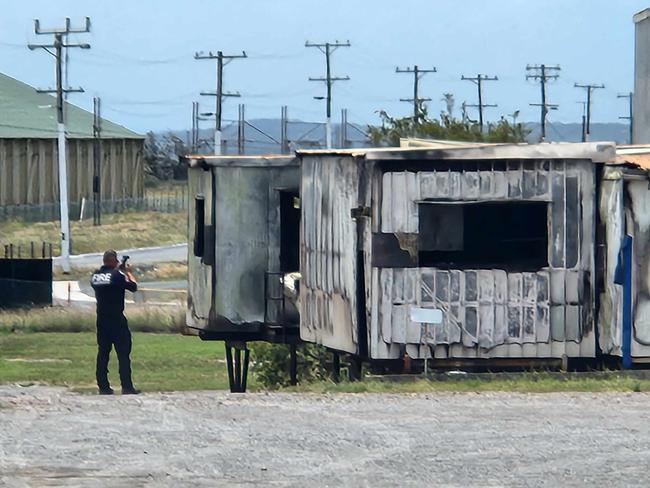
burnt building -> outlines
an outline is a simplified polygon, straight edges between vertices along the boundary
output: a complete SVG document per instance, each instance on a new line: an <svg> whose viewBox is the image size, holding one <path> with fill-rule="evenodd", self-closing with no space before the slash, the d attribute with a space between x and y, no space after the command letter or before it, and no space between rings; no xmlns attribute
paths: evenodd
<svg viewBox="0 0 650 488"><path fill-rule="evenodd" d="M289 299L299 313L300 339L367 361L412 359L441 361L509 361L553 362L609 356L625 358L627 365L650 358L650 293L646 260L650 244L650 194L645 167L619 154L613 143L553 144L451 145L422 142L418 148L400 148L299 151L295 157L240 158L234 157L190 158L190 187L197 200L190 214L190 239L194 244L194 256L190 256L188 326L206 338L257 340L250 332L285 323L286 313L268 312ZM297 296L287 292L286 276L299 271ZM299 251L299 262L286 267L283 258Z"/></svg>

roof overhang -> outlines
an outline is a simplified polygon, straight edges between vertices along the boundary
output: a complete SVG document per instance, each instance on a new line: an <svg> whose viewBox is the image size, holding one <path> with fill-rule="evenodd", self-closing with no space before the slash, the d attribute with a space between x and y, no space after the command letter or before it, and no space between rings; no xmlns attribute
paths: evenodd
<svg viewBox="0 0 650 488"><path fill-rule="evenodd" d="M634 24L639 23L645 20L649 17L650 17L650 8L647 8L643 10L635 14L634 14L633 18Z"/></svg>
<svg viewBox="0 0 650 488"><path fill-rule="evenodd" d="M589 160L595 163L616 163L616 146L614 142L589 142L587 143L551 143L529 144L514 144L451 146L443 149L438 146L409 148L381 148L317 150L301 150L296 153L299 157L308 156L341 156L362 157L368 160L378 161L395 160L467 160L522 159L558 159Z"/></svg>
<svg viewBox="0 0 650 488"><path fill-rule="evenodd" d="M182 158L190 168L223 167L276 167L299 166L299 161L294 155L253 155L249 156L223 155L189 155Z"/></svg>

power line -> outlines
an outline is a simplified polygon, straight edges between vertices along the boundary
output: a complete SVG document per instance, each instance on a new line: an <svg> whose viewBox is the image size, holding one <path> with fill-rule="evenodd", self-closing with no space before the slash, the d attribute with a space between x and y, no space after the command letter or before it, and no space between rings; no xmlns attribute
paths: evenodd
<svg viewBox="0 0 650 488"><path fill-rule="evenodd" d="M466 81L470 81L476 84L478 93L478 104L467 104L466 107L471 107L478 108L479 114L479 127L481 132L483 132L483 109L490 107L497 107L497 104L487 104L483 103L482 92L482 82L487 81L497 81L499 77L495 76L490 77L490 76L478 74L476 77L467 77L463 75L461 76L461 80Z"/></svg>
<svg viewBox="0 0 650 488"><path fill-rule="evenodd" d="M628 115L626 116L620 116L617 118L625 120L629 120L629 144L633 144L633 92L630 92L626 94L618 94L616 98L628 98L629 102Z"/></svg>
<svg viewBox="0 0 650 488"><path fill-rule="evenodd" d="M541 91L541 103L531 103L530 106L539 106L541 109L541 138L543 141L546 137L546 118L549 110L558 110L558 104L548 104L546 98L546 85L549 80L556 80L560 77L558 73L562 69L558 66L547 66L543 64L540 65L528 65L525 69L533 74L526 75L526 79L539 80ZM557 74L548 74L550 73L555 73Z"/></svg>
<svg viewBox="0 0 650 488"><path fill-rule="evenodd" d="M409 67L402 69L398 67L395 70L396 73L406 73L413 74L413 98L400 98L400 101L405 102L413 102L413 116L415 122L419 121L422 113L422 102L432 100L429 98L424 98L419 96L419 81L425 74L438 72L435 67L428 69L421 69L418 65L414 65L413 68Z"/></svg>
<svg viewBox="0 0 650 488"><path fill-rule="evenodd" d="M586 124L584 133L583 142L589 139L590 132L591 106L592 92L596 89L603 89L606 87L602 84L583 84L575 83L574 87L578 88L582 88L586 90Z"/></svg>
<svg viewBox="0 0 650 488"><path fill-rule="evenodd" d="M34 22L34 30L36 35L54 35L53 43L45 44L28 44L29 50L43 49L56 59L56 89L36 90L41 93L56 93L58 141L58 170L61 231L61 254L62 266L64 273L70 273L70 233L68 209L67 172L66 147L65 118L64 110L65 104L65 94L72 92L84 92L81 88L71 89L64 85L64 63L67 59L67 48L90 49L90 45L85 43L71 43L67 41L67 35L74 33L90 33L90 17L85 17L85 26L77 28L72 27L70 19L66 18L64 27L60 28L43 29L38 18ZM64 59L64 49L66 58Z"/></svg>
<svg viewBox="0 0 650 488"><path fill-rule="evenodd" d="M200 92L202 96L216 96L215 125L215 136L214 140L215 154L221 154L221 132L222 110L223 97L240 97L239 92L223 92L223 70L224 66L234 59L243 58L247 57L245 50L239 55L224 55L222 51L218 51L215 55L211 51L206 54L200 52L196 52L194 58L198 60L207 59L217 59L216 92Z"/></svg>
<svg viewBox="0 0 650 488"><path fill-rule="evenodd" d="M332 148L331 112L332 86L335 81L348 81L350 76L336 77L331 75L331 66L330 57L333 52L340 47L351 47L350 41L343 42L336 41L333 43L312 43L307 41L304 47L313 47L318 49L325 54L326 62L326 76L317 78L309 77L309 81L320 81L326 83L327 92L326 97L313 97L316 99L326 99L326 145L328 149Z"/></svg>

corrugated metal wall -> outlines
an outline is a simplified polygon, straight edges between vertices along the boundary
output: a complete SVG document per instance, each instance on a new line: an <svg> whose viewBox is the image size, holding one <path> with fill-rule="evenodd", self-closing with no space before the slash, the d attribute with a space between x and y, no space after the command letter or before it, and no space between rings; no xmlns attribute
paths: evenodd
<svg viewBox="0 0 650 488"><path fill-rule="evenodd" d="M199 329L207 329L209 322L209 315L213 300L212 283L212 267L204 263L203 256L194 256L196 229L196 197L204 198L204 217L203 224L206 231L211 226L212 218L212 179L211 172L215 170L205 171L200 168L190 168L188 172L188 190L189 194L188 217L188 289L186 322L187 326ZM210 239L204 239L203 246L209 242L215 242Z"/></svg>
<svg viewBox="0 0 650 488"><path fill-rule="evenodd" d="M58 200L58 176L57 143L56 139L0 139L0 205L49 203ZM104 139L102 143L102 199L115 199L141 197L144 192L144 177L143 140L133 139ZM88 198L92 195L93 161L93 141L89 139L69 139L67 148L68 156L69 201L78 201L84 196Z"/></svg>
<svg viewBox="0 0 650 488"><path fill-rule="evenodd" d="M372 358L397 358L405 351L412 357L428 357L432 345L437 357L530 357L593 356L595 349L593 329L594 285L593 239L594 235L595 168L591 162L569 161L509 161L506 171L470 171L390 172L383 174L381 188L381 232L418 233L418 201L548 201L548 267L533 273L509 273L496 269L470 269L442 270L431 268L373 269L373 296L370 337ZM408 311L411 305L443 309L444 323L440 326L411 322Z"/></svg>
<svg viewBox="0 0 650 488"><path fill-rule="evenodd" d="M633 322L631 355L638 357L650 357L650 221L650 193L647 180L625 181L627 228L627 233L633 237L633 285L632 289L633 303Z"/></svg>
<svg viewBox="0 0 650 488"><path fill-rule="evenodd" d="M319 343L337 350L358 353L356 303L356 269L357 231L355 222L351 216L351 210L358 206L358 166L349 157L304 157L302 165L302 204L300 266L302 273L300 300L301 338L306 341Z"/></svg>
<svg viewBox="0 0 650 488"><path fill-rule="evenodd" d="M264 322L266 301L264 294L265 271L280 272L280 188L299 189L299 168L292 166L271 168L262 166L257 167L215 167L216 181L215 199L217 228L215 233L217 282L214 297L216 314L233 323L249 323ZM281 302L272 300L267 307L269 321L274 322L280 318ZM279 276L269 277L270 296L283 296Z"/></svg>
<svg viewBox="0 0 650 488"><path fill-rule="evenodd" d="M268 297L281 297L283 293L280 274L281 230L280 190L287 190L297 193L300 185L300 168L287 156L288 164L271 166L261 159L238 166L225 164L204 169L199 167L190 168L188 174L190 198L189 211L189 279L187 325L194 328L207 329L235 324L257 324L266 321L274 323L282 320L282 303L278 300L265 300L265 275L267 271L275 274L269 277ZM206 255L214 252L214 265L209 264L211 258L203 259L194 255L196 223L196 197L204 198L205 205L204 225L206 233ZM213 198L214 202L216 229L211 227ZM212 268L216 273L215 290L212 290ZM215 245L212 250L207 249L210 244ZM211 183L214 176L214 189Z"/></svg>
<svg viewBox="0 0 650 488"><path fill-rule="evenodd" d="M626 234L633 236L633 322L631 352L632 357L650 357L650 258L650 193L646 180L636 175L625 181L625 169L617 167L608 167L605 171L600 193L600 214L605 230L605 261L604 286L600 293L599 330L599 344L603 353L622 356L623 304L623 286L614 282L622 240Z"/></svg>

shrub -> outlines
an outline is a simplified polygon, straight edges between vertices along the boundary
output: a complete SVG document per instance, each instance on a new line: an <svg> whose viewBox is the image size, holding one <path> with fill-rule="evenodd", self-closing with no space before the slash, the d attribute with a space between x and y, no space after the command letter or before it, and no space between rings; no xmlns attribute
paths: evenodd
<svg viewBox="0 0 650 488"><path fill-rule="evenodd" d="M254 374L261 385L267 388L278 388L290 385L290 353L289 346L276 344L262 343L255 343L251 347ZM328 352L324 347L312 344L303 344L297 347L297 378L299 382L321 381L327 378L327 372Z"/></svg>

